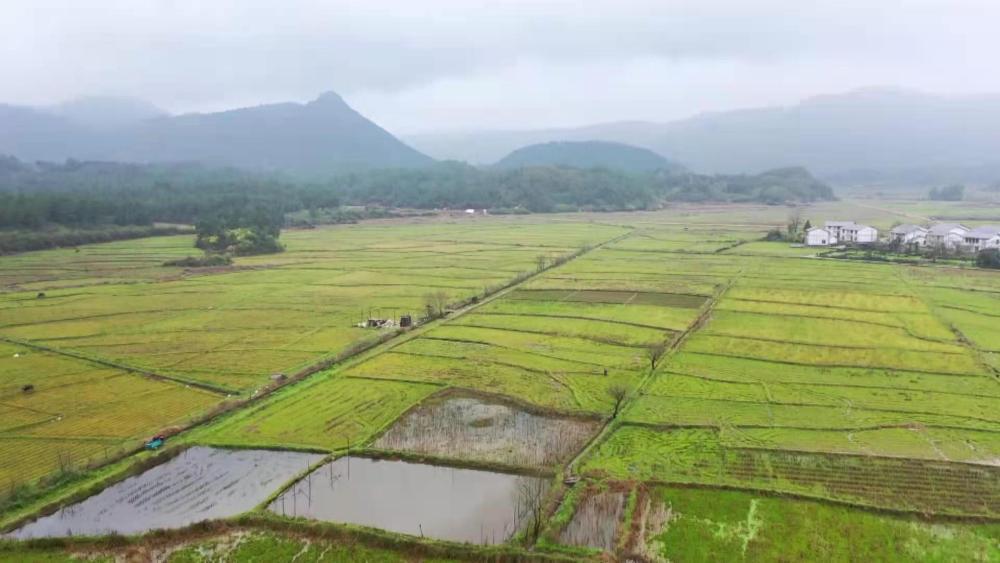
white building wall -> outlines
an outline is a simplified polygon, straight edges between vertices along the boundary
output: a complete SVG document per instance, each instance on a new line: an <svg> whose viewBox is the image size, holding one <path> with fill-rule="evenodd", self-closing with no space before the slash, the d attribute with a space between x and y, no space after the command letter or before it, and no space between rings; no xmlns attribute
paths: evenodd
<svg viewBox="0 0 1000 563"><path fill-rule="evenodd" d="M807 232L806 241L806 245L811 246L825 246L833 244L836 244L836 240L828 230L824 229L813 229Z"/></svg>
<svg viewBox="0 0 1000 563"><path fill-rule="evenodd" d="M941 242L942 245L948 248L956 248L964 243L964 233L960 233L953 231L942 237Z"/></svg>
<svg viewBox="0 0 1000 563"><path fill-rule="evenodd" d="M878 230L872 227L865 227L855 232L855 241L861 243L867 243L876 242L878 238Z"/></svg>

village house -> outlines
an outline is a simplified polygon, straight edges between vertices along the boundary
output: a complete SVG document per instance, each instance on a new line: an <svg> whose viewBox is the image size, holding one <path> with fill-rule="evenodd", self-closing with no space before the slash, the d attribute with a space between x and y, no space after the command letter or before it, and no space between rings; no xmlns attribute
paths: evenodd
<svg viewBox="0 0 1000 563"><path fill-rule="evenodd" d="M895 227L890 230L889 237L890 242L906 245L911 244L918 246L923 246L926 242L926 238L928 233L928 229L919 225L907 224L903 224Z"/></svg>
<svg viewBox="0 0 1000 563"><path fill-rule="evenodd" d="M830 244L844 243L872 243L878 241L878 231L874 227L858 224L852 221L827 221L824 226L830 234L833 240Z"/></svg>
<svg viewBox="0 0 1000 563"><path fill-rule="evenodd" d="M986 225L971 230L966 233L963 238L963 246L968 250L975 252L990 248L1000 248L1000 225Z"/></svg>
<svg viewBox="0 0 1000 563"><path fill-rule="evenodd" d="M836 240L828 229L818 227L810 229L806 232L805 243L808 246L826 246L836 244Z"/></svg>
<svg viewBox="0 0 1000 563"><path fill-rule="evenodd" d="M969 232L968 228L959 224L940 223L931 226L926 235L926 245L936 247L951 248L955 248L963 244L965 235Z"/></svg>

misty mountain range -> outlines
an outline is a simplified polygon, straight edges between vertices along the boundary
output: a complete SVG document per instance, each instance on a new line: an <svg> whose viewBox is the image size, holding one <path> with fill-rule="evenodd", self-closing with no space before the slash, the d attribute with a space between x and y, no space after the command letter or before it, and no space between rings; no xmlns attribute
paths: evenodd
<svg viewBox="0 0 1000 563"><path fill-rule="evenodd" d="M660 164L685 166L700 173L751 173L788 166L805 166L820 177L841 182L892 180L903 182L996 181L1000 176L1000 95L952 98L891 89L869 89L809 99L795 105L710 113L668 123L618 122L574 128L515 131L488 131L411 135L401 141L348 106L340 96L329 92L308 103L279 103L212 113L173 116L143 101L114 98L86 98L54 106L35 108L0 104L0 154L9 154L26 161L75 159L132 162L168 162L191 161L256 170L322 175L369 168L419 167L440 159L461 160L476 164L517 164L600 165L644 169ZM557 141L600 141L604 144L544 145ZM526 151L514 152L533 144L543 144Z"/></svg>
<svg viewBox="0 0 1000 563"><path fill-rule="evenodd" d="M841 179L876 179L888 176L904 180L911 176L932 176L934 181L995 181L1000 175L1000 95L949 98L893 89L878 88L808 99L796 105L710 113L669 123L617 122L574 128L519 131L488 131L404 136L404 140L434 158L465 160L474 163L493 163L519 147L531 144L567 140L600 140L620 142L647 148L702 173L751 173L784 166L803 165L821 177Z"/></svg>
<svg viewBox="0 0 1000 563"><path fill-rule="evenodd" d="M150 105L132 100L93 98L47 108L34 108L0 105L0 154L9 154L28 161L40 160L59 161L67 159L131 162L199 162L257 170L279 171L315 175L369 168L423 166L433 160L411 148L352 109L336 93L327 93L306 104L290 103L272 104L215 113L170 116Z"/></svg>

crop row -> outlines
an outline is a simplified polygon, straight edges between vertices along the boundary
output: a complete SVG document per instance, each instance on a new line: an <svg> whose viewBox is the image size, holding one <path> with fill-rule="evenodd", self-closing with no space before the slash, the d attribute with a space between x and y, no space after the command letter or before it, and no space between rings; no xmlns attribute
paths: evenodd
<svg viewBox="0 0 1000 563"><path fill-rule="evenodd" d="M440 388L435 386L400 382L321 376L324 378L309 382L304 388L291 388L265 400L262 404L234 414L198 432L198 438L208 443L217 444L308 447L332 450L362 443L408 408Z"/></svg>
<svg viewBox="0 0 1000 563"><path fill-rule="evenodd" d="M596 475L605 475L618 479L640 479L653 481L738 486L829 498L868 505L936 513L995 516L1000 514L1000 469L990 466L866 456L851 456L728 448L721 445L716 434L703 430L683 430L663 431L627 426L618 430L585 461L584 472Z"/></svg>
<svg viewBox="0 0 1000 563"><path fill-rule="evenodd" d="M872 342L870 347L852 347L783 342L779 339L768 339L699 333L689 340L684 350L733 358L746 358L811 366L848 367L904 370L929 373L954 374L984 374L983 369L976 358L964 349L957 353L944 353L932 351L891 348L879 348L877 342Z"/></svg>
<svg viewBox="0 0 1000 563"><path fill-rule="evenodd" d="M1000 429L1000 413L996 409L1000 397L985 395L978 396L885 387L841 386L757 381L753 382L727 382L698 377L661 373L651 383L647 390L649 394L665 398L680 398L707 399L762 403L773 405L801 405L839 407L847 412L854 409L894 411L967 417L992 422Z"/></svg>
<svg viewBox="0 0 1000 563"><path fill-rule="evenodd" d="M727 357L684 351L670 357L668 371L723 381L755 383L795 383L823 387L876 387L930 392L937 391L969 395L1000 397L1000 391L989 377L982 375L963 375L926 373L880 368L813 366L744 358Z"/></svg>
<svg viewBox="0 0 1000 563"><path fill-rule="evenodd" d="M716 427L725 425L788 428L837 429L869 428L883 426L921 425L978 430L997 431L997 422L967 416L853 407L848 405L838 407L822 405L798 404L787 404L693 397L666 397L643 394L630 405L625 414L628 421L658 425L692 425Z"/></svg>

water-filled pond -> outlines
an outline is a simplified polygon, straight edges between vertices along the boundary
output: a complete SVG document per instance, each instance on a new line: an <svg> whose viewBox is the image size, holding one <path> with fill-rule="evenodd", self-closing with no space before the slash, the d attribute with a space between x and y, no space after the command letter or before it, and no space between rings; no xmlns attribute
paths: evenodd
<svg viewBox="0 0 1000 563"><path fill-rule="evenodd" d="M486 471L454 468L392 460L377 460L355 457L338 459L319 468L273 501L269 509L279 514L373 527L406 534L479 544L502 543L533 518L531 508L540 504L548 486L547 479Z"/></svg>
<svg viewBox="0 0 1000 563"><path fill-rule="evenodd" d="M133 534L159 528L176 528L203 520L228 517L250 510L291 479L322 459L320 454L258 450L230 450L193 446L167 462L119 482L80 502L33 521L10 533L10 537L21 539L72 535Z"/></svg>

